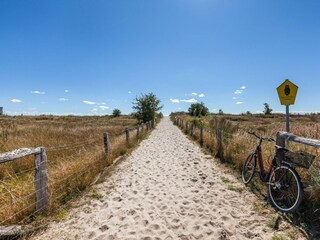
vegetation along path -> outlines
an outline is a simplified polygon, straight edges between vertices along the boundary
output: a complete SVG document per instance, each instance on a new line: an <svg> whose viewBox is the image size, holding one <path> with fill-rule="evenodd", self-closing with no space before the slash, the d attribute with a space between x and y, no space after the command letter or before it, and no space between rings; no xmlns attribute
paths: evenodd
<svg viewBox="0 0 320 240"><path fill-rule="evenodd" d="M168 118L164 118L150 136L126 159L116 166L110 175L100 184L95 187L98 197L94 198L89 194L78 202L78 207L72 208L67 216L59 222L54 222L43 232L36 235L32 239L248 239L271 239L275 234L274 230L268 226L268 218L257 213L253 209L253 202L258 200L253 194L247 191L234 191L243 187L241 183L231 175L226 175L211 156L205 155L198 146L188 139Z"/></svg>

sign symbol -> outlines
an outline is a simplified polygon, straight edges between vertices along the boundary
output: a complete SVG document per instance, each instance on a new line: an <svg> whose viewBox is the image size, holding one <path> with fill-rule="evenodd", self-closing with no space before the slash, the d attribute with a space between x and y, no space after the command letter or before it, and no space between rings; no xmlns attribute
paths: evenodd
<svg viewBox="0 0 320 240"><path fill-rule="evenodd" d="M277 88L277 90L278 94L281 105L292 105L294 104L298 89L298 87L287 79Z"/></svg>
<svg viewBox="0 0 320 240"><path fill-rule="evenodd" d="M286 85L284 91L284 92L286 96L290 95L290 89L289 85Z"/></svg>

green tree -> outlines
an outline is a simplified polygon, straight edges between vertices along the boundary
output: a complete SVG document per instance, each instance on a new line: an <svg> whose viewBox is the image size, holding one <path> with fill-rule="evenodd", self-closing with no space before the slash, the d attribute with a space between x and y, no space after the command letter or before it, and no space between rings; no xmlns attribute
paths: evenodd
<svg viewBox="0 0 320 240"><path fill-rule="evenodd" d="M219 115L223 115L224 113L222 109L219 109L218 113Z"/></svg>
<svg viewBox="0 0 320 240"><path fill-rule="evenodd" d="M121 110L116 108L115 108L112 113L113 118L114 117L118 117L121 116Z"/></svg>
<svg viewBox="0 0 320 240"><path fill-rule="evenodd" d="M191 104L191 105L188 110L189 114L189 115L198 117L203 116L204 116L208 113L208 109L204 104L203 102L199 103L195 103Z"/></svg>
<svg viewBox="0 0 320 240"><path fill-rule="evenodd" d="M162 109L163 107L164 106L160 106L160 100L158 99L157 98L155 94L151 93L147 94L143 94L139 97L136 97L136 98L133 103L134 106L132 107L135 111L134 114L140 122L146 122L151 120L155 118L158 111Z"/></svg>
<svg viewBox="0 0 320 240"><path fill-rule="evenodd" d="M270 107L268 103L264 103L263 106L264 104L264 112L263 110L264 114L269 115L271 115L272 111L273 111Z"/></svg>

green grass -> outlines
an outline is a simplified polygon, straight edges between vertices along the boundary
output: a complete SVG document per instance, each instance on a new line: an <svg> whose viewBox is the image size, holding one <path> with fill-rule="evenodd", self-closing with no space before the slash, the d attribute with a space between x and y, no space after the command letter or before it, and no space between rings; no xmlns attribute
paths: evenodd
<svg viewBox="0 0 320 240"><path fill-rule="evenodd" d="M272 239L273 240L287 240L287 238L281 235L275 235L277 236L273 236Z"/></svg>
<svg viewBox="0 0 320 240"><path fill-rule="evenodd" d="M278 215L273 216L267 223L267 226L272 229L275 230L277 230L279 228L280 218Z"/></svg>
<svg viewBox="0 0 320 240"><path fill-rule="evenodd" d="M222 182L226 183L230 183L231 182L227 177L223 176L221 176L221 178Z"/></svg>
<svg viewBox="0 0 320 240"><path fill-rule="evenodd" d="M99 193L98 193L96 189L93 189L91 195L90 193L90 197L95 198L93 199L101 200L103 197L103 195Z"/></svg>
<svg viewBox="0 0 320 240"><path fill-rule="evenodd" d="M53 216L53 220L57 222L59 222L64 219L67 215L68 213L67 211L63 209L64 210L59 211L56 215Z"/></svg>
<svg viewBox="0 0 320 240"><path fill-rule="evenodd" d="M232 185L229 184L228 187L229 190L241 193L244 191L244 188L240 187L236 187Z"/></svg>

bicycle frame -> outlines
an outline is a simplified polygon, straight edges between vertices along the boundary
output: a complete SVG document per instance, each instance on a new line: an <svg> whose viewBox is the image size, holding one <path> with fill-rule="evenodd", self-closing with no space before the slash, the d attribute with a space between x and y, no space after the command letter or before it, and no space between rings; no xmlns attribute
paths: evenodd
<svg viewBox="0 0 320 240"><path fill-rule="evenodd" d="M262 153L262 149L261 145L263 140L261 137L259 140L259 143L255 151L255 154L258 159L259 169L260 169L259 173L261 181L266 182L267 182L273 169L276 163L274 158L272 161L272 163L269 168L267 172L264 167L264 163Z"/></svg>

